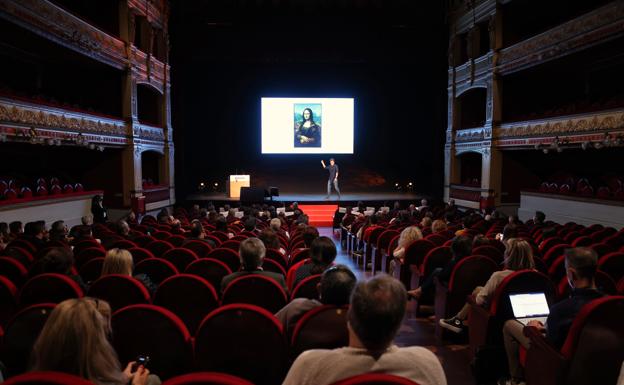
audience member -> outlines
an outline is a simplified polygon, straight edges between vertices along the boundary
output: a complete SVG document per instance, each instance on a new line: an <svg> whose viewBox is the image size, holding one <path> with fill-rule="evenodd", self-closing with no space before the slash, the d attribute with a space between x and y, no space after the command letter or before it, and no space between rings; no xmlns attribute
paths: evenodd
<svg viewBox="0 0 624 385"><path fill-rule="evenodd" d="M428 216L424 216L421 220L420 223L420 227L424 230L431 230L432 220L432 218Z"/></svg>
<svg viewBox="0 0 624 385"><path fill-rule="evenodd" d="M96 223L104 223L108 220L107 210L103 203L103 197L100 195L95 195L92 200L91 210L93 217L93 221Z"/></svg>
<svg viewBox="0 0 624 385"><path fill-rule="evenodd" d="M472 244L473 249L479 247L479 246L490 245L490 239L485 236L486 235L480 234L476 234L473 239Z"/></svg>
<svg viewBox="0 0 624 385"><path fill-rule="evenodd" d="M310 248L313 241L319 237L319 233L316 227L306 225L303 230L302 237L304 244L306 248Z"/></svg>
<svg viewBox="0 0 624 385"><path fill-rule="evenodd" d="M317 349L304 352L294 362L283 384L288 385L304 385L308 384L321 385L331 384L339 380L356 375L370 372L392 374L407 378L421 385L446 385L446 379L441 364L432 352L424 348L415 346L402 348L395 346L393 342L405 315L406 307L406 292L402 283L386 275L377 275L371 279L357 284L351 297L351 302L348 314L349 347L330 350Z"/></svg>
<svg viewBox="0 0 624 385"><path fill-rule="evenodd" d="M542 211L536 211L533 218L533 228L539 228L544 227L544 224L546 216Z"/></svg>
<svg viewBox="0 0 624 385"><path fill-rule="evenodd" d="M14 221L9 224L9 227L10 231L9 238L11 241L16 239L22 235L23 233L23 225L21 221Z"/></svg>
<svg viewBox="0 0 624 385"><path fill-rule="evenodd" d="M286 255L286 250L280 245L279 238L275 232L270 228L266 228L260 232L258 237L263 243L267 249L271 249L278 250L282 255Z"/></svg>
<svg viewBox="0 0 624 385"><path fill-rule="evenodd" d="M438 219L434 221L433 221L431 225L431 227L432 233L436 233L447 230L447 225L445 221L443 220Z"/></svg>
<svg viewBox="0 0 624 385"><path fill-rule="evenodd" d="M103 263L101 275L103 277L107 275L118 274L132 277L142 283L149 292L151 296L156 292L157 286L146 274L133 275L134 265L132 255L128 250L116 248L113 248L107 252Z"/></svg>
<svg viewBox="0 0 624 385"><path fill-rule="evenodd" d="M319 293L319 300L304 298L295 298L275 315L281 322L284 327L287 336L291 336L298 320L308 311L316 307L323 305L332 305L339 306L348 305L350 296L357 280L355 276L347 266L343 265L336 265L324 271L320 282L317 286Z"/></svg>
<svg viewBox="0 0 624 385"><path fill-rule="evenodd" d="M257 238L251 237L241 242L239 250L239 254L241 263L241 270L239 271L223 277L221 284L221 291L223 292L230 282L239 277L247 275L256 274L266 276L273 279L280 284L285 291L287 290L284 277L282 274L262 270L262 265L266 250L264 244Z"/></svg>
<svg viewBox="0 0 624 385"><path fill-rule="evenodd" d="M333 264L337 254L337 251L334 242L329 237L321 236L314 240L311 245L309 254L311 259L310 263L303 264L295 273L296 276L293 287L296 287L297 284L304 279L312 275L321 274L326 269Z"/></svg>
<svg viewBox="0 0 624 385"><path fill-rule="evenodd" d="M47 235L44 221L35 221L26 223L22 237L29 242L39 251L46 247L46 237Z"/></svg>
<svg viewBox="0 0 624 385"><path fill-rule="evenodd" d="M229 239L234 237L234 233L229 230L228 226L228 222L225 217L221 216L220 215L215 224L215 231L221 232L227 235Z"/></svg>
<svg viewBox="0 0 624 385"><path fill-rule="evenodd" d="M191 226L189 236L183 241L182 246L184 246L192 241L200 241L209 244L211 248L215 248L216 246L215 242L211 239L206 239L206 233L202 224L199 220L196 219L191 222Z"/></svg>
<svg viewBox="0 0 624 385"><path fill-rule="evenodd" d="M59 220L52 223L49 233L49 240L52 241L68 242L68 230L63 220Z"/></svg>
<svg viewBox="0 0 624 385"><path fill-rule="evenodd" d="M414 241L422 239L423 237L421 230L416 226L409 226L402 231L399 238L397 246L393 252L394 259L390 262L389 273L392 275L395 270L404 262L405 252L407 247Z"/></svg>
<svg viewBox="0 0 624 385"><path fill-rule="evenodd" d="M244 231L255 234L259 233L256 227L257 225L257 220L255 216L250 216L244 223Z"/></svg>
<svg viewBox="0 0 624 385"><path fill-rule="evenodd" d="M500 271L494 272L487 282L483 287L479 286L474 289L473 294L478 305L485 306L491 298L497 288L504 278L516 271L528 269L534 269L535 266L533 256L533 250L527 241L515 238L511 238L506 243L504 269ZM467 319L470 306L466 303L463 308L453 317L448 319L442 319L438 322L441 326L456 333L461 333L464 328L464 321Z"/></svg>
<svg viewBox="0 0 624 385"><path fill-rule="evenodd" d="M536 328L545 334L546 339L557 349L561 348L564 343L571 325L579 310L587 303L604 295L595 288L595 275L597 268L597 254L590 248L574 248L565 250L565 266L567 279L572 291L570 298L564 300L552 306L545 325L536 320L530 321L527 326ZM510 320L505 323L503 330L504 341L511 378L507 380L499 381L499 384L514 385L523 383L524 377L522 367L519 363L519 344L527 350L530 346L530 339L523 334L524 325L516 320Z"/></svg>
<svg viewBox="0 0 624 385"><path fill-rule="evenodd" d="M31 357L33 371L53 371L62 372L78 376L90 381L97 385L147 385L161 384L157 376L149 376L149 370L140 365L133 373L134 362L130 362L123 371L114 350L109 341L111 332L110 320L111 314L110 306L104 301L86 297L77 299L68 299L57 305L51 313L34 345Z"/></svg>
<svg viewBox="0 0 624 385"><path fill-rule="evenodd" d="M433 295L435 288L435 283L434 278L437 277L439 282L446 285L449 281L453 270L457 263L466 257L470 256L472 252L472 242L469 237L463 236L457 236L452 241L451 245L452 259L442 268L436 268L431 273L418 288L410 291L408 291L408 296L417 299L421 297L421 295L429 296Z"/></svg>
<svg viewBox="0 0 624 385"><path fill-rule="evenodd" d="M47 273L53 273L65 275L75 281L85 293L88 287L79 275L72 273L72 268L74 264L74 256L71 249L64 247L57 247L51 249L42 257L36 260L29 269L29 277L33 277L40 274Z"/></svg>

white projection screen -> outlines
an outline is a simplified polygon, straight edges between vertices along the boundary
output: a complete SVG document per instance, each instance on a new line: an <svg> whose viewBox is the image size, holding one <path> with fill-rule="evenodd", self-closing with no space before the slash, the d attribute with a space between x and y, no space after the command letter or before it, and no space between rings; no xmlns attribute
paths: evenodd
<svg viewBox="0 0 624 385"><path fill-rule="evenodd" d="M261 146L263 154L353 154L354 140L354 98L270 98L262 97L261 102Z"/></svg>

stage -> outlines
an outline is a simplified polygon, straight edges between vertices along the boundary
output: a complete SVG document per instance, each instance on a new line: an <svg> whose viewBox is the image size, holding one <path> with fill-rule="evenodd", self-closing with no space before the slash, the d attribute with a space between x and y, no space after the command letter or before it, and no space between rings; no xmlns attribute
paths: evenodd
<svg viewBox="0 0 624 385"><path fill-rule="evenodd" d="M289 193L287 192L273 198L272 202L283 203L290 203L294 202L307 203L315 203L349 205L355 205L358 201L377 206L382 205L385 201L390 207L396 201L404 202L409 201L419 205L422 198L427 198L425 195L411 192L372 192L350 193L343 193L339 201L335 193L331 196L329 200L325 200L325 194L295 193ZM189 202L201 204L210 201L214 203L227 202L239 202L238 198L228 198L224 192L216 192L214 193L200 193L190 194L185 198ZM264 203L271 203L270 199L266 198Z"/></svg>

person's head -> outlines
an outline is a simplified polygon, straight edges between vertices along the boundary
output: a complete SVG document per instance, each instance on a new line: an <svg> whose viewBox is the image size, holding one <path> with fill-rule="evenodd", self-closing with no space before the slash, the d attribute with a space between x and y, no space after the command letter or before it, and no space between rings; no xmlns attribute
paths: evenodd
<svg viewBox="0 0 624 385"><path fill-rule="evenodd" d="M466 236L456 236L451 243L451 251L455 259L461 259L471 255L473 246L472 242L470 238Z"/></svg>
<svg viewBox="0 0 624 385"><path fill-rule="evenodd" d="M543 224L545 220L546 216L545 213L544 213L540 211L536 211L533 219L535 224Z"/></svg>
<svg viewBox="0 0 624 385"><path fill-rule="evenodd" d="M328 266L333 263L337 255L337 251L334 242L330 238L325 236L317 237L311 244L310 251L310 256L314 264L324 266Z"/></svg>
<svg viewBox="0 0 624 385"><path fill-rule="evenodd" d="M511 224L515 225L519 224L519 217L516 215L510 215L508 218L508 223Z"/></svg>
<svg viewBox="0 0 624 385"><path fill-rule="evenodd" d="M73 252L69 248L63 247L58 247L50 250L42 257L35 261L29 270L29 274L31 277L37 275L45 273L54 273L66 275L69 275L74 262Z"/></svg>
<svg viewBox="0 0 624 385"><path fill-rule="evenodd" d="M399 210L400 208L400 203L399 201L395 201L394 204L393 208L396 210Z"/></svg>
<svg viewBox="0 0 624 385"><path fill-rule="evenodd" d="M310 248L314 240L319 237L319 233L316 227L310 226L306 226L303 231L302 238L304 242L306 248Z"/></svg>
<svg viewBox="0 0 624 385"><path fill-rule="evenodd" d="M302 116L304 121L308 121L308 120L312 122L314 121L313 114L312 110L309 108L305 108L302 113Z"/></svg>
<svg viewBox="0 0 624 385"><path fill-rule="evenodd" d="M270 222L270 227L273 231L278 232L280 232L281 228L281 220L278 218L272 218Z"/></svg>
<svg viewBox="0 0 624 385"><path fill-rule="evenodd" d="M226 218L224 216L220 215L217 219L215 223L215 231L219 231L221 232L228 233L229 231Z"/></svg>
<svg viewBox="0 0 624 385"><path fill-rule="evenodd" d="M244 230L250 232L255 230L257 224L256 219L255 217L251 217L247 219L244 224Z"/></svg>
<svg viewBox="0 0 624 385"><path fill-rule="evenodd" d="M279 239L276 233L271 228L267 228L263 230L259 234L258 238L259 238L268 250L268 248L273 249L279 249L280 247Z"/></svg>
<svg viewBox="0 0 624 385"><path fill-rule="evenodd" d="M91 226L93 223L93 216L91 215L86 215L82 217L81 220L82 225L87 226Z"/></svg>
<svg viewBox="0 0 624 385"><path fill-rule="evenodd" d="M112 274L119 274L128 276L132 276L133 266L133 261L131 253L125 249L113 248L107 252L104 261L102 269L101 276L104 276Z"/></svg>
<svg viewBox="0 0 624 385"><path fill-rule="evenodd" d="M422 199L421 202L421 206L428 206L428 202L427 199Z"/></svg>
<svg viewBox="0 0 624 385"><path fill-rule="evenodd" d="M61 220L53 222L50 228L50 237L51 239L60 240L65 239L68 232L66 227L64 221Z"/></svg>
<svg viewBox="0 0 624 385"><path fill-rule="evenodd" d="M475 248L481 246L488 245L490 244L490 240L485 235L481 234L478 234L474 236L472 243L472 247Z"/></svg>
<svg viewBox="0 0 624 385"><path fill-rule="evenodd" d="M334 158L330 158L329 161L331 166L332 164L332 167L335 163L335 159Z"/></svg>
<svg viewBox="0 0 624 385"><path fill-rule="evenodd" d="M111 308L105 301L85 297L83 298L66 300L57 305L51 313L33 347L32 353L33 371L56 371L75 375L91 381L96 384L127 383L116 354L109 341Z"/></svg>
<svg viewBox="0 0 624 385"><path fill-rule="evenodd" d="M510 239L515 238L518 236L517 226L512 224L507 224L503 229L503 234L502 232L503 240L505 241Z"/></svg>
<svg viewBox="0 0 624 385"><path fill-rule="evenodd" d="M202 224L202 222L196 219L191 222L190 231L190 236L194 238L198 238L202 239L205 235L204 229Z"/></svg>
<svg viewBox="0 0 624 385"><path fill-rule="evenodd" d="M264 245L260 239L253 237L245 239L241 243L239 248L240 262L241 260L242 270L248 271L252 271L256 270L261 266L266 253L266 249Z"/></svg>
<svg viewBox="0 0 624 385"><path fill-rule="evenodd" d="M406 309L407 295L403 284L397 280L385 274L381 274L374 277L369 280L360 282L356 285L351 298L348 316L348 329L367 350L375 352L382 352L391 344L403 320Z"/></svg>
<svg viewBox="0 0 624 385"><path fill-rule="evenodd" d="M87 225L79 225L81 226L76 226L75 231L75 238L80 239L88 238L92 238L92 227Z"/></svg>
<svg viewBox="0 0 624 385"><path fill-rule="evenodd" d="M136 215L134 211L130 211L126 217L127 219L127 221L131 221L132 222L136 221Z"/></svg>
<svg viewBox="0 0 624 385"><path fill-rule="evenodd" d="M346 265L337 265L331 267L323 272L318 288L319 290L320 301L326 305L331 305L340 306L349 304L350 297L357 280L352 271Z"/></svg>
<svg viewBox="0 0 624 385"><path fill-rule="evenodd" d="M432 222L431 227L433 233L437 233L438 232L447 230L447 225L445 221L438 219L436 219L436 220Z"/></svg>
<svg viewBox="0 0 624 385"><path fill-rule="evenodd" d="M506 246L504 264L507 269L515 271L535 268L533 250L530 244L524 240L516 238L511 238L506 242Z"/></svg>
<svg viewBox="0 0 624 385"><path fill-rule="evenodd" d="M92 199L92 205L96 205L101 206L103 201L103 197L100 195L95 195Z"/></svg>
<svg viewBox="0 0 624 385"><path fill-rule="evenodd" d="M9 225L5 222L0 222L0 235L4 236L8 236L9 232Z"/></svg>
<svg viewBox="0 0 624 385"><path fill-rule="evenodd" d="M411 243L415 241L423 238L421 230L416 226L409 226L402 231L400 235L398 243L398 247L407 247Z"/></svg>
<svg viewBox="0 0 624 385"><path fill-rule="evenodd" d="M129 235L130 231L130 228L128 224L125 220L119 220L117 224L117 230L119 235L125 236Z"/></svg>
<svg viewBox="0 0 624 385"><path fill-rule="evenodd" d="M45 235L45 222L41 221L36 221L34 222L28 222L25 227L24 229L24 233L25 235L41 239L43 239Z"/></svg>
<svg viewBox="0 0 624 385"><path fill-rule="evenodd" d="M432 220L430 217L426 216L424 216L421 220L420 224L423 229L426 228L430 228L432 224Z"/></svg>
<svg viewBox="0 0 624 385"><path fill-rule="evenodd" d="M14 221L9 224L10 233L13 235L18 235L22 233L23 233L23 225L21 221Z"/></svg>
<svg viewBox="0 0 624 385"><path fill-rule="evenodd" d="M455 205L455 201L454 199L450 199L448 202L448 206L450 207L454 207Z"/></svg>
<svg viewBox="0 0 624 385"><path fill-rule="evenodd" d="M597 254L593 249L582 247L566 249L564 253L565 257L565 262L566 274L569 285L573 288L591 288L595 287L594 279L597 268Z"/></svg>

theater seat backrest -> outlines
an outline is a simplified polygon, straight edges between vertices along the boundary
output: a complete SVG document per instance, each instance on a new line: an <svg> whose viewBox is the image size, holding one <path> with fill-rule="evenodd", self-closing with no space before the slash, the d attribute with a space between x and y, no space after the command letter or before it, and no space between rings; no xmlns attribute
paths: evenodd
<svg viewBox="0 0 624 385"><path fill-rule="evenodd" d="M148 304L150 301L150 294L142 283L131 277L117 274L111 274L100 278L93 282L88 291L88 296L104 300L110 304L112 312L130 305L139 304Z"/></svg>
<svg viewBox="0 0 624 385"><path fill-rule="evenodd" d="M624 296L612 296L594 300L584 306L574 319L566 340L561 350L561 354L569 361L569 369L565 383L570 385L583 384L616 384L624 358L624 327L622 327L622 320L624 316Z"/></svg>
<svg viewBox="0 0 624 385"><path fill-rule="evenodd" d="M174 275L178 274L178 270L170 262L160 258L150 258L142 261L135 266L134 273L135 275L142 274L146 274L150 279L150 280L156 284L159 284L167 278Z"/></svg>
<svg viewBox="0 0 624 385"><path fill-rule="evenodd" d="M216 259L221 261L225 263L229 267L231 271L235 272L240 269L240 258L237 251L231 249L225 248L216 248L212 250L208 253L206 257Z"/></svg>
<svg viewBox="0 0 624 385"><path fill-rule="evenodd" d="M220 290L222 278L226 276L232 273L232 272L226 264L218 260L210 258L202 258L188 265L184 273L198 276L203 278L213 285L213 287Z"/></svg>
<svg viewBox="0 0 624 385"><path fill-rule="evenodd" d="M315 274L302 279L292 291L291 296L291 300L297 298L319 299L319 292L317 286L320 282L321 278L321 274Z"/></svg>
<svg viewBox="0 0 624 385"><path fill-rule="evenodd" d="M406 378L388 374L376 373L365 373L367 374L362 374L351 377L335 382L330 385L419 385L411 380Z"/></svg>
<svg viewBox="0 0 624 385"><path fill-rule="evenodd" d="M522 270L516 271L504 278L497 288L490 302L490 314L496 317L500 320L505 320L513 318L513 313L509 297L510 294L521 293L544 292L548 301L551 305L555 302L556 296L556 290L551 280L545 274L532 270Z"/></svg>
<svg viewBox="0 0 624 385"><path fill-rule="evenodd" d="M19 375L11 378L4 383L6 385L93 385L93 383L80 377L60 372L44 371L46 372L31 372Z"/></svg>
<svg viewBox="0 0 624 385"><path fill-rule="evenodd" d="M223 292L222 302L224 305L238 303L249 304L264 308L274 314L286 305L287 301L287 296L285 292L278 282L271 278L256 274L250 274L236 278L230 282Z"/></svg>
<svg viewBox="0 0 624 385"><path fill-rule="evenodd" d="M195 336L195 355L198 370L222 372L241 377L250 381L257 385L280 384L286 373L288 352L286 340L283 333L282 326L272 313L256 306L245 304L231 304L219 308L210 313L202 322Z"/></svg>
<svg viewBox="0 0 624 385"><path fill-rule="evenodd" d="M27 281L21 289L19 295L19 302L21 306L42 303L59 303L67 299L74 298L79 298L83 296L82 290L76 282L67 276L53 273L44 273L36 276Z"/></svg>
<svg viewBox="0 0 624 385"><path fill-rule="evenodd" d="M188 372L192 369L193 358L191 344L191 337L185 325L180 318L168 310L158 306L144 304L127 306L115 312L112 317L113 345L119 357L120 362L128 362L133 361L140 355L146 355L150 357L150 370L158 375L161 379L165 379Z"/></svg>
<svg viewBox="0 0 624 385"><path fill-rule="evenodd" d="M175 377L164 382L163 385L253 385L252 383L244 379L234 376L222 373L212 372L200 372L198 373L193 373Z"/></svg>
<svg viewBox="0 0 624 385"><path fill-rule="evenodd" d="M348 306L344 306L340 307L331 305L324 305L315 308L307 312L300 318L295 326L292 337L291 346L291 357L294 358L306 350L315 349L331 349L348 346L349 342L349 333L347 327L347 320Z"/></svg>

